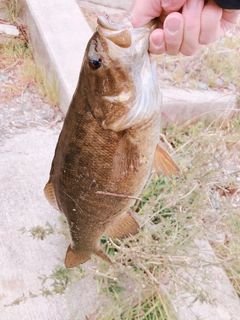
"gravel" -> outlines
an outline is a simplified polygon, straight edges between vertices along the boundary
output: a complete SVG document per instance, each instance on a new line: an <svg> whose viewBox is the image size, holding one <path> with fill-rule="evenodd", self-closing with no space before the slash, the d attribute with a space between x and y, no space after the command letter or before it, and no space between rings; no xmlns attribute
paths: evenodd
<svg viewBox="0 0 240 320"><path fill-rule="evenodd" d="M9 81L10 75L6 73L3 74L1 69L0 78L0 85L1 89L0 96L0 144L6 143L6 140L17 134L21 134L25 132L29 129L35 127L41 128L42 127L51 127L59 124L58 123L62 121L63 117L60 112L58 106L53 106L42 96L37 92L37 88L32 84L15 92L14 89L21 87L16 85L18 80L16 79ZM10 85L14 85L11 89Z"/></svg>

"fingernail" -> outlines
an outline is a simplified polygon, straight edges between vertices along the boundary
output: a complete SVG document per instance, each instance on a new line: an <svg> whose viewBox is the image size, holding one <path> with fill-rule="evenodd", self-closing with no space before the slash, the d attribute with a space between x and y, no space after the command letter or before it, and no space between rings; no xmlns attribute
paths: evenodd
<svg viewBox="0 0 240 320"><path fill-rule="evenodd" d="M159 36L153 34L152 37L152 39L151 39L153 43L156 47L161 47L163 45L163 41L162 40Z"/></svg>
<svg viewBox="0 0 240 320"><path fill-rule="evenodd" d="M193 10L197 9L199 5L201 2L202 1L196 0L188 0L186 3L187 10L188 9Z"/></svg>
<svg viewBox="0 0 240 320"><path fill-rule="evenodd" d="M165 24L167 29L170 32L168 33L174 34L178 31L180 26L180 22L179 19L174 18L170 18L172 19L167 20Z"/></svg>
<svg viewBox="0 0 240 320"><path fill-rule="evenodd" d="M170 0L162 0L162 7L165 8L172 4L172 1Z"/></svg>

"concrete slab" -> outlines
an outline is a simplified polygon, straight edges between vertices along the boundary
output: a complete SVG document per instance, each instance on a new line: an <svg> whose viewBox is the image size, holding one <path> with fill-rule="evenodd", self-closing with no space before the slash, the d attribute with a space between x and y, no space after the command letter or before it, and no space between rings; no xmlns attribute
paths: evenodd
<svg viewBox="0 0 240 320"><path fill-rule="evenodd" d="M44 227L47 221L51 224L60 225L57 211L50 207L43 194L43 188L48 178L49 170L59 131L51 129L40 130L35 128L23 134L15 135L0 147L0 194L1 219L0 224L0 318L6 320L23 319L28 320L33 319L50 320L54 319L58 320L75 319L81 320L86 319L86 315L96 307L96 283L91 274L79 282L74 287L74 300L71 287L64 294L45 297L41 295L35 298L30 298L18 305L6 306L24 295L28 297L30 292L36 295L42 287L41 275L51 275L56 266L63 266L63 259L68 242L64 236L59 234L50 235L42 241L34 239L26 233L22 234L20 230L23 226L26 230L39 225Z"/></svg>
<svg viewBox="0 0 240 320"><path fill-rule="evenodd" d="M178 277L179 281L177 285L175 294L171 296L171 301L177 311L177 315L178 320L194 320L198 319L215 320L238 320L240 312L240 301L227 276L224 270L220 267L219 262L208 242L204 240L195 239L196 251L192 250L189 254L189 267L185 269L179 268L178 273ZM196 255L192 261L191 263L191 258Z"/></svg>

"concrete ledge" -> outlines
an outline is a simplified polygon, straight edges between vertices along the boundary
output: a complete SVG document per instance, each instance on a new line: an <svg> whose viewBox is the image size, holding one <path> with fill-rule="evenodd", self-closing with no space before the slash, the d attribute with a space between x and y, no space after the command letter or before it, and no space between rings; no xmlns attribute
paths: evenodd
<svg viewBox="0 0 240 320"><path fill-rule="evenodd" d="M59 83L60 93L60 108L66 112L76 86L83 57L87 43L92 34L91 30L78 6L74 0L57 0L53 1L43 0L18 0L21 8L20 16L29 28L30 37L36 61L45 67L49 74L56 75Z"/></svg>
<svg viewBox="0 0 240 320"><path fill-rule="evenodd" d="M214 119L222 117L226 117L230 118L240 111L237 106L237 95L222 93L218 91L204 91L184 89L172 88L167 89L163 89L163 97L162 120L162 125L165 126L172 123L182 124L189 120L196 121L204 116L208 116L209 118Z"/></svg>
<svg viewBox="0 0 240 320"><path fill-rule="evenodd" d="M125 10L129 10L134 2L134 0L120 0L122 1L116 0L85 0L83 1L88 2L104 6L109 7L121 9Z"/></svg>

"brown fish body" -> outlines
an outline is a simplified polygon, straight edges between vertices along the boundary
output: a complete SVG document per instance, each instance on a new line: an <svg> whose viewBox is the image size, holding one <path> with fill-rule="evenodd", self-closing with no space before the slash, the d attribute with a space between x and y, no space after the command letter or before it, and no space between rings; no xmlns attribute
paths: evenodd
<svg viewBox="0 0 240 320"><path fill-rule="evenodd" d="M89 259L93 252L106 260L110 260L100 247L99 240L105 234L111 237L121 238L138 232L138 225L128 210L142 190L151 172L159 140L161 95L156 80L154 63L147 52L147 41L150 28L141 28L141 33L133 36L127 28L127 33L119 36L120 30L112 30L105 20L99 20L99 29L90 40L88 44L79 79L78 85L69 108L59 140L56 148L48 183L45 188L45 193L49 201L66 216L70 230L71 244L67 252L65 261L66 267L72 267ZM141 43L139 51L132 46ZM143 95L146 88L147 93ZM139 111L138 104L142 110Z"/></svg>

